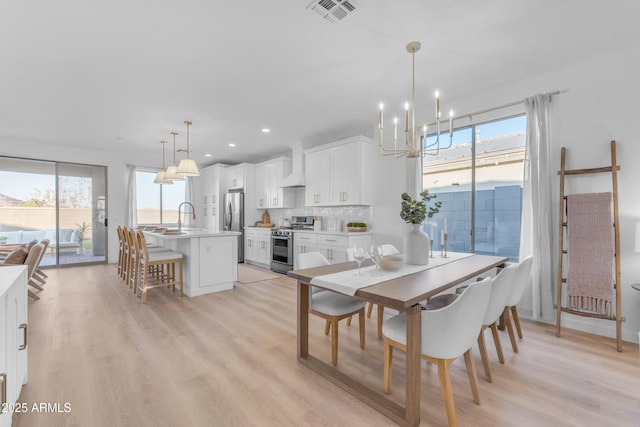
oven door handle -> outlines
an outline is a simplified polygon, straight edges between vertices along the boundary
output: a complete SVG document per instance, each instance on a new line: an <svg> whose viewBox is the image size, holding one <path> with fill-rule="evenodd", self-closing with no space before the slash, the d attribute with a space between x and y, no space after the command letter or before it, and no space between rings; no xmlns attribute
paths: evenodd
<svg viewBox="0 0 640 427"><path fill-rule="evenodd" d="M272 236L271 235L272 239L277 240L291 240L291 237L283 236Z"/></svg>

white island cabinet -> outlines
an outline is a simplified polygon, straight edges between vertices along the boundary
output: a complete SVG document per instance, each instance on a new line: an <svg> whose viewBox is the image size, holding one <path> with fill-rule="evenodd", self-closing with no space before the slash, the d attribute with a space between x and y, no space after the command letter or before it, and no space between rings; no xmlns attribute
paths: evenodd
<svg viewBox="0 0 640 427"><path fill-rule="evenodd" d="M28 288L27 283L27 266L7 266L0 268L0 388L2 396L3 409L0 413L0 426L10 426L12 422L12 413L19 398L22 386L27 382L27 295Z"/></svg>
<svg viewBox="0 0 640 427"><path fill-rule="evenodd" d="M159 245L183 254L184 292L187 296L192 297L232 289L234 283L237 279L238 251L238 240L239 232L217 232L213 230L186 230L184 234L168 235L151 232L145 232L147 242Z"/></svg>

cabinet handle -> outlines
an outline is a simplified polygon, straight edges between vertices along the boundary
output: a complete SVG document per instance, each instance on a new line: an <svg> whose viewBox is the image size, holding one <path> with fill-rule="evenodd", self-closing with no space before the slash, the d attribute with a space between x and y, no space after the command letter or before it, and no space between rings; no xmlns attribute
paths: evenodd
<svg viewBox="0 0 640 427"><path fill-rule="evenodd" d="M24 344L19 346L18 349L19 350L23 350L27 348L27 341L28 343L27 333L28 326L24 323L19 325L19 329L23 329L23 342Z"/></svg>
<svg viewBox="0 0 640 427"><path fill-rule="evenodd" d="M348 198L347 196L347 192L345 190L344 194L344 198L343 202L344 201L346 202Z"/></svg>
<svg viewBox="0 0 640 427"><path fill-rule="evenodd" d="M332 249L329 249L328 252L329 260L332 261Z"/></svg>
<svg viewBox="0 0 640 427"><path fill-rule="evenodd" d="M325 241L332 242L338 242L334 239L325 239Z"/></svg>
<svg viewBox="0 0 640 427"><path fill-rule="evenodd" d="M2 388L1 392L2 396L2 400L1 404L3 409L7 402L7 398L6 381L7 374L6 373L2 373L1 375L0 373L0 379L2 383L1 388Z"/></svg>

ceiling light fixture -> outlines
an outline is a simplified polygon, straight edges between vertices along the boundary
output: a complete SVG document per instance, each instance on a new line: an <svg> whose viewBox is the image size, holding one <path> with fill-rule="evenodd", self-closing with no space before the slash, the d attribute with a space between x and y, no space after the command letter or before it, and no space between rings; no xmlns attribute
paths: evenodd
<svg viewBox="0 0 640 427"><path fill-rule="evenodd" d="M261 131L266 134L270 133L272 131L268 128L263 128Z"/></svg>
<svg viewBox="0 0 640 427"><path fill-rule="evenodd" d="M160 141L162 145L162 159L163 157L162 166L162 170L158 171L154 180L154 183L164 185L169 185L173 184L173 181L165 179L165 146L167 142L165 141Z"/></svg>
<svg viewBox="0 0 640 427"><path fill-rule="evenodd" d="M236 145L235 143L229 143L228 146L229 147L233 148L237 146Z"/></svg>
<svg viewBox="0 0 640 427"><path fill-rule="evenodd" d="M182 159L178 167L177 174L184 176L199 176L200 174L195 160L189 158L189 151L190 153L189 144L189 126L193 123L190 121L184 121L187 127L187 133L186 137L187 141L187 147L186 158Z"/></svg>
<svg viewBox="0 0 640 427"><path fill-rule="evenodd" d="M394 144L393 148L388 148L384 146L383 137L383 116L384 104L380 102L379 109L379 146L381 155L392 155L398 157L416 158L423 157L428 154L435 155L442 149L448 148L452 145L453 117L453 111L450 111L449 118L449 145L445 147L440 146L440 115L439 92L435 91L436 123L436 141L427 145L427 126L425 123L422 128L422 135L418 134L415 124L415 53L420 49L421 45L419 42L415 41L409 43L406 47L407 51L412 54L412 99L411 104L405 101L405 142L406 148L398 148L397 139L398 118L394 116L394 134L393 138ZM411 115L411 123L408 117Z"/></svg>
<svg viewBox="0 0 640 427"><path fill-rule="evenodd" d="M177 132L170 132L173 137L173 164L167 167L164 178L168 180L175 181L183 181L185 180L184 176L178 175L177 170L178 168L176 164L176 138Z"/></svg>

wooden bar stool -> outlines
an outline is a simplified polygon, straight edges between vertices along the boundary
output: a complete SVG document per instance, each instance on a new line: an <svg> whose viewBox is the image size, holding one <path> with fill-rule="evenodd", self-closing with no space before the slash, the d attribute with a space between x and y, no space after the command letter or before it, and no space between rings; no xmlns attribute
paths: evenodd
<svg viewBox="0 0 640 427"><path fill-rule="evenodd" d="M167 250L155 251L150 251L146 244L145 237L142 231L138 231L136 241L137 263L134 286L134 292L140 291L142 304L146 302L146 294L149 289L157 287L171 287L174 292L177 283L179 286L181 298L183 295L183 255L179 252ZM179 282L176 278L176 265L178 266L179 272Z"/></svg>

